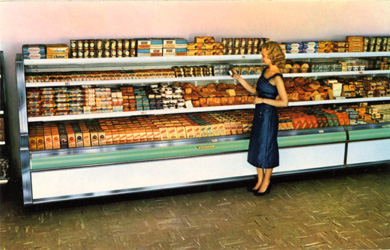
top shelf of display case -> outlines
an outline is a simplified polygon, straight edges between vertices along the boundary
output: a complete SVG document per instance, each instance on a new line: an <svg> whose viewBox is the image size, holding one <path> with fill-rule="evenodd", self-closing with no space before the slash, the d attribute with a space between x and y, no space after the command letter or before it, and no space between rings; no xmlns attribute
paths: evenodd
<svg viewBox="0 0 390 250"><path fill-rule="evenodd" d="M193 64L202 63L235 63L244 61L247 62L254 61L252 62L261 61L261 55L223 55L219 56L185 56L163 57L141 57L119 58L81 58L59 59L54 59L24 60L24 65L30 68L47 67L53 66L58 67L62 66L71 67L72 65L85 66L98 65L102 66L107 65L111 66L114 64L123 64L128 66L140 64L146 65L151 64L155 65L161 63L161 64L180 65L189 63ZM286 59L309 59L332 58L352 58L375 57L386 57L390 56L390 52L364 52L360 53L310 53L290 54L286 54ZM18 60L23 60L21 54Z"/></svg>

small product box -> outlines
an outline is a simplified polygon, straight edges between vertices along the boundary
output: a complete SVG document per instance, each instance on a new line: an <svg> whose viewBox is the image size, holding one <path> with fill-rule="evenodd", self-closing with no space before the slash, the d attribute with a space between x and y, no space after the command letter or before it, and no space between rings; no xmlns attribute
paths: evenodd
<svg viewBox="0 0 390 250"><path fill-rule="evenodd" d="M46 46L44 45L23 45L22 50L24 59L46 59Z"/></svg>
<svg viewBox="0 0 390 250"><path fill-rule="evenodd" d="M183 39L175 39L175 48L184 48L186 49L188 44L187 40Z"/></svg>
<svg viewBox="0 0 390 250"><path fill-rule="evenodd" d="M149 39L140 39L138 40L137 41L137 47L138 51L140 49L150 49L151 47L151 40Z"/></svg>
<svg viewBox="0 0 390 250"><path fill-rule="evenodd" d="M176 48L176 39L163 39L163 48Z"/></svg>

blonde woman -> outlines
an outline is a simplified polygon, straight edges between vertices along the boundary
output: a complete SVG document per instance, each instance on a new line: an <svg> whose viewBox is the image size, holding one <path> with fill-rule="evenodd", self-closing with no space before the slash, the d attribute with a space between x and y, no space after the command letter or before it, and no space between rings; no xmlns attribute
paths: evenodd
<svg viewBox="0 0 390 250"><path fill-rule="evenodd" d="M250 189L257 196L261 196L270 192L271 186L271 177L274 167L279 166L279 153L277 140L278 126L278 116L276 107L288 107L288 99L281 70L285 65L285 56L278 43L271 41L264 44L261 50L262 56L262 60L266 66L257 82L253 87L234 71L232 77L236 80L249 92L258 95L255 99L255 112L248 153L248 162L257 168L258 179L256 185Z"/></svg>

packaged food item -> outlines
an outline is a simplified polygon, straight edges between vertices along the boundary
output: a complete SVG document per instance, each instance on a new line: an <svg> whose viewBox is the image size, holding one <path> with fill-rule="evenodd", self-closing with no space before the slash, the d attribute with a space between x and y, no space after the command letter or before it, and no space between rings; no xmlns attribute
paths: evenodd
<svg viewBox="0 0 390 250"><path fill-rule="evenodd" d="M37 45L24 45L22 46L23 58L26 59L46 59L46 49L45 45L39 44Z"/></svg>

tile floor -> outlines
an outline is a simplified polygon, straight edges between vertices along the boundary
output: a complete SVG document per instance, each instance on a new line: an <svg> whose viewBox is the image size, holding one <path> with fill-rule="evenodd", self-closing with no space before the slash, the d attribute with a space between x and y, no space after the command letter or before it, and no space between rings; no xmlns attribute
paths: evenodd
<svg viewBox="0 0 390 250"><path fill-rule="evenodd" d="M245 189L248 183L242 183L177 190L171 190L142 194L121 196L52 204L26 208L21 205L20 190L10 188L3 193L0 208L0 249L89 249L174 250L266 249L390 249L390 166L382 166L373 168L318 174L277 177L273 179L274 185L270 194L263 197L255 197Z"/></svg>

